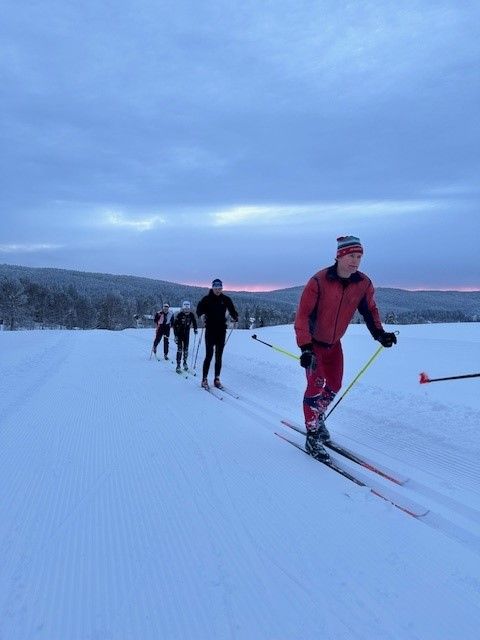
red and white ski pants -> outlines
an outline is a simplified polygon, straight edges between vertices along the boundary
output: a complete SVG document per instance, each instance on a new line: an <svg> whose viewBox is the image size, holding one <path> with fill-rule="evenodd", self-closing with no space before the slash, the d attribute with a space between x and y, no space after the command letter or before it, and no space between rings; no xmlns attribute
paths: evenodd
<svg viewBox="0 0 480 640"><path fill-rule="evenodd" d="M316 429L319 416L324 414L329 404L330 404L341 387L343 375L343 353L341 343L339 341L330 347L323 346L318 344L313 343L313 352L316 358L316 369L306 369L307 387L304 396L303 403L303 407L305 419L305 425L307 430Z"/></svg>

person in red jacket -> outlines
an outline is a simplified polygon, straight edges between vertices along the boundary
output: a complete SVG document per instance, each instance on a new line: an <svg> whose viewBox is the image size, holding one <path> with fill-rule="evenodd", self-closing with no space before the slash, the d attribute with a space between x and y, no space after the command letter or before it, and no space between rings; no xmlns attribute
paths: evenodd
<svg viewBox="0 0 480 640"><path fill-rule="evenodd" d="M358 270L364 249L356 236L344 236L337 239L338 244L335 264L316 273L307 283L301 296L294 323L297 344L301 350L300 365L306 369L307 386L304 396L303 405L307 435L305 448L313 456L320 459L328 459L328 454L323 444L331 438L325 425L324 416L327 408L341 387L343 375L343 356L341 340L356 311L362 315L373 338L388 348L397 342L396 335L384 331L374 297L374 287L368 276Z"/></svg>

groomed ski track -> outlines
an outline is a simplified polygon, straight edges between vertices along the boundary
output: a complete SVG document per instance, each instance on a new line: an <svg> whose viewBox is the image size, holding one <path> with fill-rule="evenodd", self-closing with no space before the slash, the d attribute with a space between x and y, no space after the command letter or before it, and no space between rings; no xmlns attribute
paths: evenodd
<svg viewBox="0 0 480 640"><path fill-rule="evenodd" d="M403 389L382 389L380 382L360 386L331 419L337 441L411 478L413 488L404 494L432 510L438 520L436 529L410 517L278 440L273 434L280 429L279 416L298 420L304 375L297 365L252 343L247 332L234 332L225 353L223 382L240 397L236 399L224 392L222 403L199 387L200 377L180 377L169 362L149 360L152 332L130 330L122 332L22 332L2 335L2 387L0 393L0 487L0 636L1 640L111 638L140 639L280 638L437 639L478 638L480 575L480 496L473 425L479 416L475 408L463 406L464 448L452 444L450 457L444 443L427 439L415 414L434 422L453 418L453 408ZM285 345L292 327L272 329L270 334ZM354 332L345 346L360 341ZM418 348L405 340L405 350ZM385 488L389 482L374 478ZM457 532L469 533L465 541ZM362 468L362 477L373 477Z"/></svg>

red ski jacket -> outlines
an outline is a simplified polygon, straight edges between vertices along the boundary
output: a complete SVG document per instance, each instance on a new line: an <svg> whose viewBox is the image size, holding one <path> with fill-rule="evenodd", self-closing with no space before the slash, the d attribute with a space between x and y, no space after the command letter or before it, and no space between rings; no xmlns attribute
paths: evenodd
<svg viewBox="0 0 480 640"><path fill-rule="evenodd" d="M303 291L297 311L294 325L298 347L314 342L327 346L331 346L340 340L345 333L357 309L362 316L370 332L375 339L382 334L383 329L379 313L374 298L374 287L369 277L360 272L356 272L347 279L342 279L338 276L336 264L318 272L309 280Z"/></svg>

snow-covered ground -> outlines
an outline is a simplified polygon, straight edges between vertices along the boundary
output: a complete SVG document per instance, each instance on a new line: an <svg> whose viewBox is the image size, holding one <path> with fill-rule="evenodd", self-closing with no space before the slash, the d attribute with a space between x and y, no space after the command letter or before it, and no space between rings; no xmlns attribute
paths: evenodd
<svg viewBox="0 0 480 640"><path fill-rule="evenodd" d="M301 443L303 438L280 424L281 417L301 422L304 375L297 362L251 339L251 331L234 331L226 349L222 379L240 398L225 395L221 401L199 388L199 378L177 376L171 363L148 360L153 333L149 330L104 331L37 331L0 334L0 638L4 640L43 639L47 640L292 639L478 639L480 624L480 378L418 385L418 372L425 370L432 377L477 372L480 360L480 324L401 326L398 347L383 351L327 421L335 440L410 479L401 487L357 467L363 478L399 501L414 501L428 514L416 520L366 489L353 484L275 436L275 430ZM351 325L345 339L345 387L377 348L364 326ZM297 353L291 326L259 329L258 337Z"/></svg>

